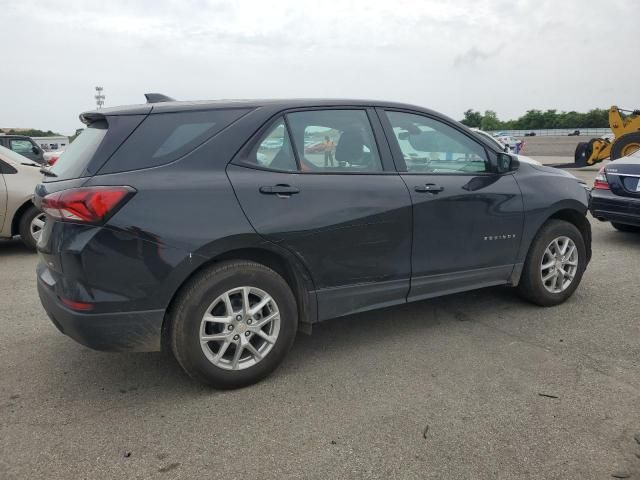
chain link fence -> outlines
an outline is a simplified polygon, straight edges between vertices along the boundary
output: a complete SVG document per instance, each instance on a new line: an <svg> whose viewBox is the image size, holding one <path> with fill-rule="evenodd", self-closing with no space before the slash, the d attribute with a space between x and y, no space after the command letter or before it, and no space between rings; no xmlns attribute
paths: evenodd
<svg viewBox="0 0 640 480"><path fill-rule="evenodd" d="M530 130L505 130L489 131L488 133L492 134L509 135L519 137L530 136L531 133L535 133L535 136L567 136L575 131L579 131L581 136L586 136L596 138L612 134L611 128L576 128L574 129L542 129L538 130L534 129Z"/></svg>

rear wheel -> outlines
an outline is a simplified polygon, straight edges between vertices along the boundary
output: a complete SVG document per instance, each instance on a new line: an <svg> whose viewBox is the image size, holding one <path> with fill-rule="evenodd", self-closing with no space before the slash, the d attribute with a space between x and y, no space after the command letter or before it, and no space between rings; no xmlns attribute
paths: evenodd
<svg viewBox="0 0 640 480"><path fill-rule="evenodd" d="M34 206L31 206L23 213L19 223L18 229L22 240L30 249L35 249L44 227L46 216Z"/></svg>
<svg viewBox="0 0 640 480"><path fill-rule="evenodd" d="M640 233L640 228L639 226L623 224L619 223L613 223L612 221L612 226L616 229L623 232Z"/></svg>
<svg viewBox="0 0 640 480"><path fill-rule="evenodd" d="M561 220L554 219L547 222L540 230L533 241L526 259L518 290L521 297L533 303L543 306L553 306L561 303L571 296L579 284L586 267L586 250L583 237L579 230L571 223Z"/></svg>
<svg viewBox="0 0 640 480"><path fill-rule="evenodd" d="M640 149L640 132L631 132L633 133L628 133L616 139L611 148L610 158L613 160L630 155Z"/></svg>
<svg viewBox="0 0 640 480"><path fill-rule="evenodd" d="M172 350L183 369L195 379L218 388L237 388L255 383L267 376L281 363L291 346L295 337L298 319L295 299L285 280L274 271L260 264L246 261L231 261L218 264L197 275L185 288L172 308L170 329Z"/></svg>

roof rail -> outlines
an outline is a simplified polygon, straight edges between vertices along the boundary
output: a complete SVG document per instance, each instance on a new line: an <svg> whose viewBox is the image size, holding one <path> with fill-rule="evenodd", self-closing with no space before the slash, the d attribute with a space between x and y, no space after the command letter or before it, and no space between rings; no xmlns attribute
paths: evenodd
<svg viewBox="0 0 640 480"><path fill-rule="evenodd" d="M157 93L145 93L144 95L147 101L147 103L154 103L167 102L174 101L176 100L163 94Z"/></svg>

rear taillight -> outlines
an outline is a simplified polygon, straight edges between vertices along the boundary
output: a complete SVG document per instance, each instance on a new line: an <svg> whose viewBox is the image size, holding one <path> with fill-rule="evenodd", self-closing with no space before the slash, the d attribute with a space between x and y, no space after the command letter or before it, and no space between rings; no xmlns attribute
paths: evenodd
<svg viewBox="0 0 640 480"><path fill-rule="evenodd" d="M594 182L593 189L609 190L610 188L605 172L604 167L602 167L599 171L596 177Z"/></svg>
<svg viewBox="0 0 640 480"><path fill-rule="evenodd" d="M52 166L56 163L59 158L59 156L53 156L46 162L48 166Z"/></svg>
<svg viewBox="0 0 640 480"><path fill-rule="evenodd" d="M61 302L66 306L71 309L79 311L88 311L93 309L94 305L91 303L75 301L60 297Z"/></svg>
<svg viewBox="0 0 640 480"><path fill-rule="evenodd" d="M136 192L133 188L125 186L98 186L92 187L80 188L65 190L45 196L40 203L42 211L56 220L97 224L103 222L130 198Z"/></svg>

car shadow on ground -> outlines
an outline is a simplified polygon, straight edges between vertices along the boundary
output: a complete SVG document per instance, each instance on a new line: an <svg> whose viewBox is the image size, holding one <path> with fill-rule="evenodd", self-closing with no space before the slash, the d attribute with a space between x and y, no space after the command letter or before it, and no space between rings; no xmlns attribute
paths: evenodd
<svg viewBox="0 0 640 480"><path fill-rule="evenodd" d="M404 339L419 336L428 336L432 328L450 323L474 321L471 313L488 307L495 312L507 312L515 308L537 308L519 300L512 289L501 287L493 287L478 291L468 292L333 319L314 326L313 335L298 334L292 349L281 367L261 384L263 388L283 389L290 383L290 376L306 375L305 371L316 369L318 362L344 361L346 357L391 347ZM84 391L85 400L93 397L103 403L109 398L119 403L127 393L166 397L190 395L196 397L200 396L223 395L224 393L199 384L185 374L170 352L152 353L114 353L98 352L87 349L66 338L61 338L56 344L59 351L54 354L56 358L63 359L64 364L52 368L59 370L50 379L51 383L64 382L66 392L75 392L79 387Z"/></svg>
<svg viewBox="0 0 640 480"><path fill-rule="evenodd" d="M603 243L612 247L618 247L622 249L633 249L637 251L640 250L640 233L618 231L613 226L608 226L609 230L600 235L600 243Z"/></svg>
<svg viewBox="0 0 640 480"><path fill-rule="evenodd" d="M28 248L18 237L14 239L4 239L0 240L0 257L7 256L22 254L35 254L36 252Z"/></svg>

